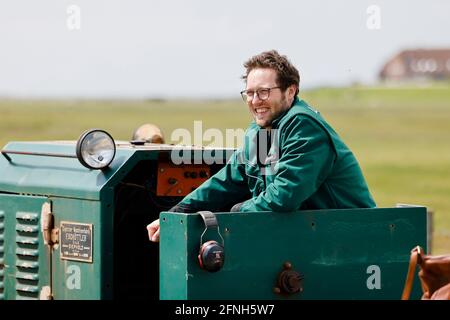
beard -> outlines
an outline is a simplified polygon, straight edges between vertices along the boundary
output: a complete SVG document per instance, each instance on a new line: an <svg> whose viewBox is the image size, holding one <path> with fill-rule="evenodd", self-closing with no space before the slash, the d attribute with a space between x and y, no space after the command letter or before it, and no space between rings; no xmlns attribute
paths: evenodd
<svg viewBox="0 0 450 320"><path fill-rule="evenodd" d="M287 111L290 107L287 97L285 93L283 93L278 101L274 102L269 106L265 106L270 109L269 110L268 112L270 113L267 118L263 119L258 119L258 115L257 114L253 114L255 122L261 127L269 129L271 126L272 122L276 119L281 115Z"/></svg>

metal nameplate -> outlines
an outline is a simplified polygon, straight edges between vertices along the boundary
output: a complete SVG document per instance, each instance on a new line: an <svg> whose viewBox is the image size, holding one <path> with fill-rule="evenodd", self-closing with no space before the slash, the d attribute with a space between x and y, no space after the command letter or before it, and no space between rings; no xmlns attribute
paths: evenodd
<svg viewBox="0 0 450 320"><path fill-rule="evenodd" d="M60 258L62 259L80 261L92 263L93 261L92 257L93 229L93 224L86 224L74 222L61 221L60 226Z"/></svg>

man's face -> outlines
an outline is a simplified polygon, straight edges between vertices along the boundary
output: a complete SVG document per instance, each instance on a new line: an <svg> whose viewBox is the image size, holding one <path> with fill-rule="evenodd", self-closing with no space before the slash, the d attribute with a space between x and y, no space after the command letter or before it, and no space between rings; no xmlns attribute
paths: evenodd
<svg viewBox="0 0 450 320"><path fill-rule="evenodd" d="M268 99L262 100L257 96L256 91L260 89L278 87L276 70L264 68L257 68L252 70L251 70L247 77L247 85L246 90L255 93L252 97L248 97L247 104L251 113L255 120L256 124L264 128L270 128L273 120L277 118L282 113L289 108L292 103L295 92L295 88L291 86L285 91L283 91L279 88L271 89Z"/></svg>

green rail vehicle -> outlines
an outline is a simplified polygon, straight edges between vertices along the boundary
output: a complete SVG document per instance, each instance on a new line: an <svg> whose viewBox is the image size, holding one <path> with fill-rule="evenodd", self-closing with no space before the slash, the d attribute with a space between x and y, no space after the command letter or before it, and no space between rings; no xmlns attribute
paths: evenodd
<svg viewBox="0 0 450 320"><path fill-rule="evenodd" d="M30 299L83 300L117 299L172 300L199 300L240 299L247 300L370 299L400 299L408 267L410 250L418 244L427 250L427 211L423 206L407 206L387 208L318 210L291 212L230 212L226 206L221 212L184 214L166 211L221 168L234 150L225 148L211 148L151 143L143 140L116 141L104 130L89 130L76 141L10 142L1 150L0 161L0 300ZM202 265L202 249L208 242L221 249L220 254L213 250L211 259L219 259L221 263L212 273ZM146 225L159 217L161 222L161 239L159 244L149 242ZM173 161L175 155L192 159L191 163ZM416 286L411 297L419 300L422 291Z"/></svg>

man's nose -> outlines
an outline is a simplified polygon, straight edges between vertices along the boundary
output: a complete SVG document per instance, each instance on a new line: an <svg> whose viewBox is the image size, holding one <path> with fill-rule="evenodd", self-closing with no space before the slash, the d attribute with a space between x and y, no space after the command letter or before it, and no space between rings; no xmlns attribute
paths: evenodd
<svg viewBox="0 0 450 320"><path fill-rule="evenodd" d="M252 99L251 97L251 103L254 104L255 104L262 101L259 97L257 93L256 92L253 95Z"/></svg>

